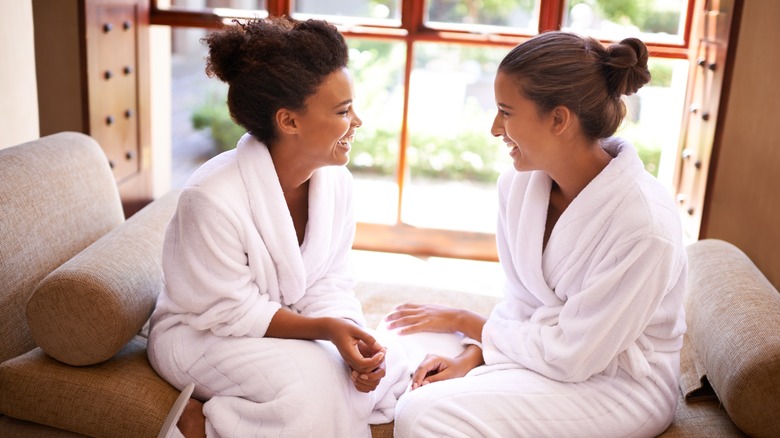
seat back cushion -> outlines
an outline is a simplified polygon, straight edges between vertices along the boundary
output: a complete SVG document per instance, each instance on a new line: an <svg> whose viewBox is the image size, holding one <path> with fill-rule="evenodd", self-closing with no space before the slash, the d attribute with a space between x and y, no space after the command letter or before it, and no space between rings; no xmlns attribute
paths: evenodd
<svg viewBox="0 0 780 438"><path fill-rule="evenodd" d="M83 134L68 132L55 134L24 144L0 150L0 269L0 363L34 348L25 319L25 306L38 283L53 270L121 223L124 217L118 190L106 157L98 144L90 137Z"/></svg>
<svg viewBox="0 0 780 438"><path fill-rule="evenodd" d="M780 294L745 254L732 244L720 240L706 239L688 246L689 262L688 293L686 297L686 319L688 323L688 336L694 347L699 367L704 368L708 380L733 422L746 434L753 437L780 437L780 422L777 417L780 410L780 307Z"/></svg>
<svg viewBox="0 0 780 438"><path fill-rule="evenodd" d="M77 366L96 364L110 359L131 339L137 334L151 314L162 286L162 246L167 225L175 210L178 197L178 192L172 192L150 204L61 266L42 280L31 297L27 306L27 320L33 339L47 354L64 363Z"/></svg>

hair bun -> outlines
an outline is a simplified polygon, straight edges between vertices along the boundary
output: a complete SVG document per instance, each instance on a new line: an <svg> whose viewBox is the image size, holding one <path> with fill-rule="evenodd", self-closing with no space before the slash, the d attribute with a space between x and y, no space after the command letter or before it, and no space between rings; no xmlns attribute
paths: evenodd
<svg viewBox="0 0 780 438"><path fill-rule="evenodd" d="M230 83L241 70L244 57L244 26L240 24L230 27L223 32L211 34L203 39L209 46L209 55L207 59L206 70L207 75L211 77L215 76L223 82Z"/></svg>
<svg viewBox="0 0 780 438"><path fill-rule="evenodd" d="M650 81L651 76L647 68L648 52L647 48L643 42L636 38L627 38L607 48L604 60L605 71L610 91L617 95L631 95Z"/></svg>

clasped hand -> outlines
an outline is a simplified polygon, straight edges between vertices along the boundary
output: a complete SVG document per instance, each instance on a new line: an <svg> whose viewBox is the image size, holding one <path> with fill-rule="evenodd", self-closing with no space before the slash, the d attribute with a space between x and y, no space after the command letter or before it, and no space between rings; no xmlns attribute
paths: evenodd
<svg viewBox="0 0 780 438"><path fill-rule="evenodd" d="M361 392L370 392L376 389L379 383L386 373L385 357L386 349L374 337L352 322L343 319L335 318L329 321L328 327L329 339L335 345L345 362L351 370L351 379L356 389Z"/></svg>

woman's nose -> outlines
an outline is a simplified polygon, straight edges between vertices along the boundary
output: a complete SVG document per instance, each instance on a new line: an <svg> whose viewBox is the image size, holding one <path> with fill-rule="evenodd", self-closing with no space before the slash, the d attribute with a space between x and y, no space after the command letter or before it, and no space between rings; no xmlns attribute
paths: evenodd
<svg viewBox="0 0 780 438"><path fill-rule="evenodd" d="M502 121L500 119L500 114L497 114L494 118L490 131L493 136L498 137L503 135L504 134L504 130Z"/></svg>
<svg viewBox="0 0 780 438"><path fill-rule="evenodd" d="M353 117L352 120L352 124L357 128L362 126L362 120L352 108Z"/></svg>

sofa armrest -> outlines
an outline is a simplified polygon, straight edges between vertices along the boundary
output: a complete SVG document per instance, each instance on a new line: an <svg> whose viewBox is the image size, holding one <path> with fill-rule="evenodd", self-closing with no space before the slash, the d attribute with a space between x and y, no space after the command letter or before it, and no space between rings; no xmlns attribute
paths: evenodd
<svg viewBox="0 0 780 438"><path fill-rule="evenodd" d="M696 355L697 366L705 372L708 380L733 422L750 437L780 436L780 421L776 421L780 408L780 323L780 294L745 254L732 244L719 240L710 239L697 242L688 247L689 263L688 292L686 296L686 318L688 325L688 335Z"/></svg>
<svg viewBox="0 0 780 438"><path fill-rule="evenodd" d="M67 364L79 366L96 364L110 359L139 331L151 314L162 286L162 246L167 225L175 210L179 192L172 192L153 202L65 263L41 281L28 302L26 315L31 335L37 345L52 357Z"/></svg>

